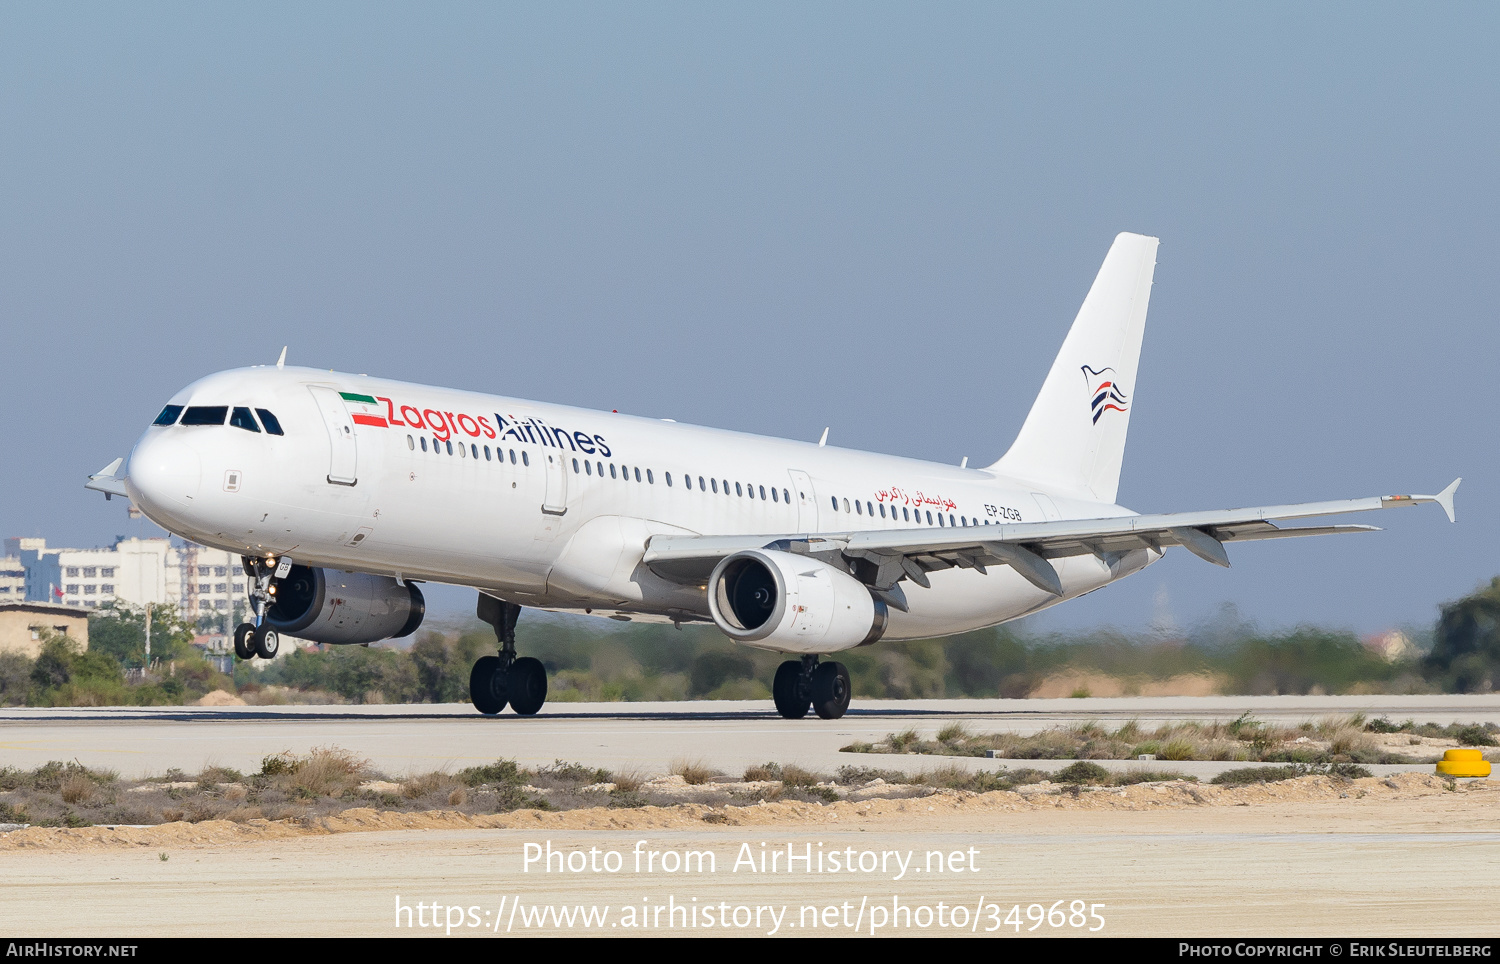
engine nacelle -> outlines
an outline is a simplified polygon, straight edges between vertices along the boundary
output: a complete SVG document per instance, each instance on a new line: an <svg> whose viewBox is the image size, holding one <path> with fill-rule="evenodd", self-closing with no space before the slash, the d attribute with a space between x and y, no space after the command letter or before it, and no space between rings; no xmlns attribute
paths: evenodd
<svg viewBox="0 0 1500 964"><path fill-rule="evenodd" d="M813 558L775 550L755 549L740 551L721 560L709 578L708 593L711 615L720 630L738 642L779 652L828 653L876 642L885 632L888 612L884 601L874 598L866 586L844 571Z"/></svg>
<svg viewBox="0 0 1500 964"><path fill-rule="evenodd" d="M420 626L425 612L425 600L415 585L399 583L391 577L293 565L288 575L276 581L276 594L264 621L283 634L329 644L362 644L410 635Z"/></svg>

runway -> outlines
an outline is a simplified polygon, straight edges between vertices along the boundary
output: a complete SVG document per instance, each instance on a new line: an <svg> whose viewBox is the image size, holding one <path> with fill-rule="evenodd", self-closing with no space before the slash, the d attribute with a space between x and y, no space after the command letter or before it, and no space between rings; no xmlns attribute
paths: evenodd
<svg viewBox="0 0 1500 964"><path fill-rule="evenodd" d="M340 746L369 759L376 770L395 775L469 766L508 757L530 767L565 760L613 769L634 768L661 773L675 760L701 761L732 775L764 762L793 763L824 773L850 763L911 772L950 762L972 767L1006 765L1008 761L945 757L840 753L840 748L856 741L874 742L912 726L925 736L958 721L977 732L1010 731L1025 733L1094 719L1116 726L1133 718L1148 726L1176 720L1229 720L1248 712L1261 721L1291 723L1356 714L1439 723L1500 722L1500 694L1456 696L1164 697L1032 700L958 700L858 701L841 721L781 720L766 701L651 703L555 703L534 717L482 717L466 704L369 706L31 708L0 710L0 766L31 768L51 760L73 760L133 779L174 768L193 773L210 763L255 773L266 755L286 751L304 753L316 746ZM1222 763L1171 763L1172 768L1206 780L1226 767ZM1376 773L1430 767L1374 767ZM1026 760L1027 766L1063 766Z"/></svg>

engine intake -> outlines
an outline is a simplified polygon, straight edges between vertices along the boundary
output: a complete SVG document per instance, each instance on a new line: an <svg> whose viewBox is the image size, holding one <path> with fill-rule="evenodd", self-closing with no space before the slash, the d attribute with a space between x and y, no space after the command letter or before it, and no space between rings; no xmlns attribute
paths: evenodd
<svg viewBox="0 0 1500 964"><path fill-rule="evenodd" d="M425 600L416 586L410 583L403 585L391 577L294 565L288 575L277 581L275 599L267 611L265 621L280 633L328 644L363 644L410 635L419 627L425 614Z"/></svg>
<svg viewBox="0 0 1500 964"><path fill-rule="evenodd" d="M888 613L885 602L872 596L867 587L842 570L815 559L776 550L752 549L729 555L716 566L708 582L709 607L717 628L738 642L780 652L827 653L876 642L885 632Z"/></svg>

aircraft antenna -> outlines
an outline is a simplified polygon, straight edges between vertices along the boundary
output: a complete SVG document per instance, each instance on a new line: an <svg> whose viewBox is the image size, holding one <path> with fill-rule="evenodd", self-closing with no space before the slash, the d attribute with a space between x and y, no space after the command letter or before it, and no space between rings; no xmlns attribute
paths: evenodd
<svg viewBox="0 0 1500 964"><path fill-rule="evenodd" d="M818 443L819 447L825 447L829 433L829 427L826 426Z"/></svg>
<svg viewBox="0 0 1500 964"><path fill-rule="evenodd" d="M277 361L276 366L279 369L284 368L287 350L287 346L283 346L283 347Z"/></svg>

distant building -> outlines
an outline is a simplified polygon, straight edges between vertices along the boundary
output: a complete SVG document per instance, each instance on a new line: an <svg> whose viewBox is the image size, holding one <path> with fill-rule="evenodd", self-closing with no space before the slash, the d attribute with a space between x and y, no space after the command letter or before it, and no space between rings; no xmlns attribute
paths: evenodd
<svg viewBox="0 0 1500 964"><path fill-rule="evenodd" d="M21 601L25 599L25 571L19 559L11 554L0 558L0 603L15 601Z"/></svg>
<svg viewBox="0 0 1500 964"><path fill-rule="evenodd" d="M0 652L17 652L33 658L39 655L47 631L68 635L85 649L88 645L88 615L77 608L47 603L13 602L0 602Z"/></svg>
<svg viewBox="0 0 1500 964"><path fill-rule="evenodd" d="M163 538L119 538L110 546L88 549L48 548L41 538L9 538L5 540L6 559L0 562L0 591L0 603L19 596L27 601L87 609L118 601L138 606L148 604L175 604L190 621L206 616L222 616L226 624L247 611L249 583L238 555Z"/></svg>

